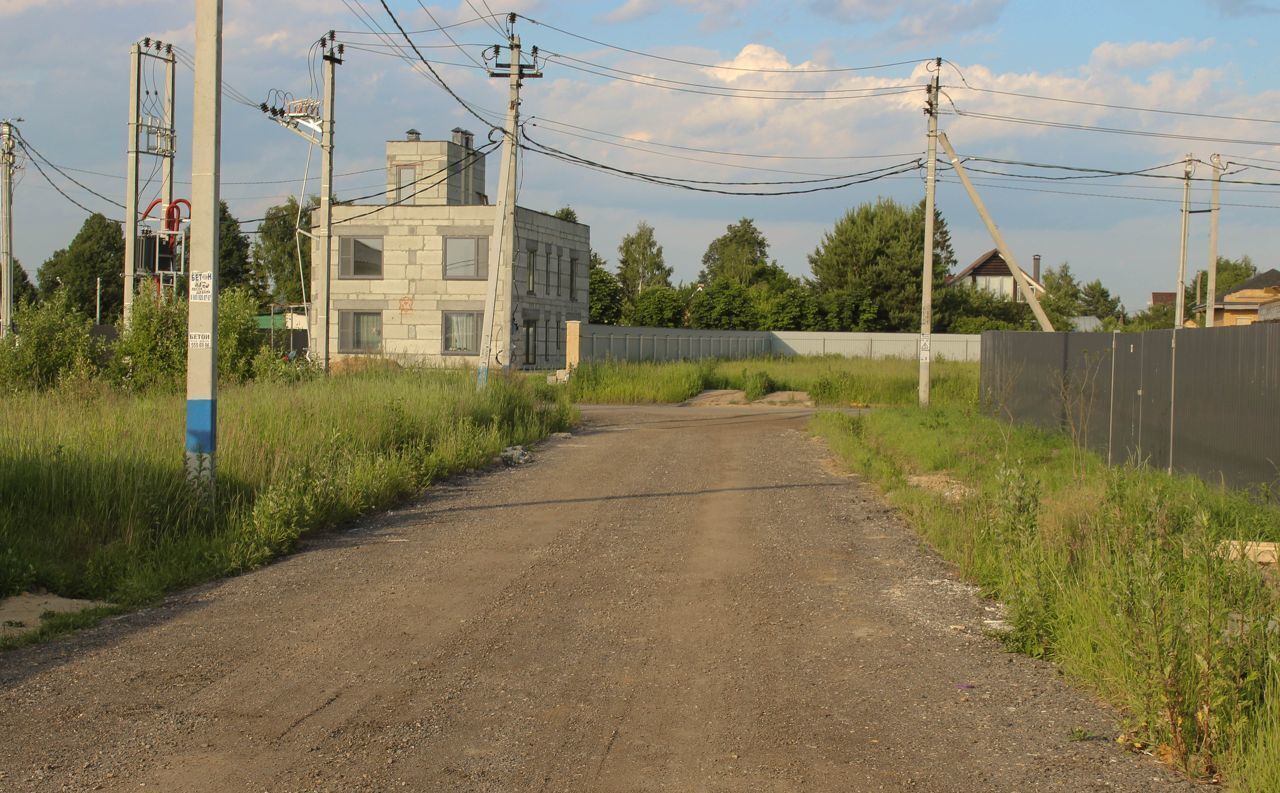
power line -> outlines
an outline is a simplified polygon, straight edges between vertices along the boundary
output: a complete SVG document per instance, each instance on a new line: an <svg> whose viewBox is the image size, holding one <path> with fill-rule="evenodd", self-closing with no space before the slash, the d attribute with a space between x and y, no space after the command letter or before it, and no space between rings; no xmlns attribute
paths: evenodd
<svg viewBox="0 0 1280 793"><path fill-rule="evenodd" d="M910 64L917 64L930 59L920 58L889 63L854 67L843 67L812 69L777 69L741 67L709 64L669 57L612 44L569 31L551 24L534 19L523 14L516 15L529 22L561 33L568 36L611 49L657 60L702 68L744 72L806 75L857 72L890 68Z"/></svg>
<svg viewBox="0 0 1280 793"><path fill-rule="evenodd" d="M441 27L441 31L454 47L458 49L466 57L472 61L477 67L484 68L483 64L478 61L456 41L448 30ZM418 4L433 22L439 26L439 22L429 8L422 0L418 0ZM475 10L473 5L473 11Z"/></svg>
<svg viewBox="0 0 1280 793"><path fill-rule="evenodd" d="M461 21L447 25L417 30L409 31L410 35L415 35L427 33L439 32L443 30L452 29L485 20L483 16ZM347 35L371 35L377 36L381 35L373 31L335 30L336 33ZM490 14L491 19L506 16L502 14Z"/></svg>
<svg viewBox="0 0 1280 793"><path fill-rule="evenodd" d="M385 210L393 206L397 206L414 197L441 184L454 174L446 173L444 177L429 185L425 186L410 194L388 203L376 206L369 211L340 220L334 221L334 225L350 222ZM480 148L469 153L465 159L446 166L446 167L424 178L429 178L444 171L449 171L454 168L462 168L469 164L469 160L483 155L500 145L498 142L492 142ZM350 205L346 201L343 205ZM419 179L414 182L423 181Z"/></svg>
<svg viewBox="0 0 1280 793"><path fill-rule="evenodd" d="M1099 198L1174 204L1181 205L1182 201L1178 199L1155 198L1144 196L1126 196L1110 194L1093 193L1026 187L993 183L989 180L979 180L973 180L976 185L998 189L1093 198ZM1270 209L1280 209L1280 205L1270 205L1239 203L1224 203L1218 206L1228 207ZM945 180L947 184L962 184L958 181Z"/></svg>
<svg viewBox="0 0 1280 793"><path fill-rule="evenodd" d="M72 177L47 159L40 152L30 145L21 132L15 126L13 130L18 143L28 155L33 155L48 166L85 191L121 209L125 208L123 204L105 196Z"/></svg>
<svg viewBox="0 0 1280 793"><path fill-rule="evenodd" d="M91 215L97 214L101 214L87 207L68 194L51 179L41 166L39 162L34 159L30 159L31 164L35 166L37 170L47 183L64 198L85 212ZM18 145L25 150L27 149L19 137L18 140ZM115 223L122 223L122 221L111 219Z"/></svg>

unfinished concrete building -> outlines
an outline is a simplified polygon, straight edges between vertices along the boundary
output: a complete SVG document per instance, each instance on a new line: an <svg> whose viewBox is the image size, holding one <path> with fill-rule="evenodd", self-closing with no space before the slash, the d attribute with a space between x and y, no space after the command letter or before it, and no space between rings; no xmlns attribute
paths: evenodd
<svg viewBox="0 0 1280 793"><path fill-rule="evenodd" d="M451 141L423 141L415 130L386 144L387 192L384 200L375 204L342 204L333 206L331 293L327 327L333 361L358 356L385 356L407 364L478 365L491 246L494 242L496 207L489 203L485 192L485 162L468 131L455 128ZM525 368L562 368L565 360L565 321L587 319L590 245L588 226L517 206L511 276L499 282L493 334L494 364ZM319 274L312 273L312 300L319 299ZM312 328L311 347L317 349L320 328ZM320 262L319 240L313 243L313 262ZM312 316L324 317L322 306Z"/></svg>

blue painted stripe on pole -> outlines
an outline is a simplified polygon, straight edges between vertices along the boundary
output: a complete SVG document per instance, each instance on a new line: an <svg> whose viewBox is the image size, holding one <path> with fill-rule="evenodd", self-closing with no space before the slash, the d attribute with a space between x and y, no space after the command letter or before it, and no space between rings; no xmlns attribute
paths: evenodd
<svg viewBox="0 0 1280 793"><path fill-rule="evenodd" d="M211 454L215 452L216 444L216 399L191 399L186 402L186 451L201 454Z"/></svg>

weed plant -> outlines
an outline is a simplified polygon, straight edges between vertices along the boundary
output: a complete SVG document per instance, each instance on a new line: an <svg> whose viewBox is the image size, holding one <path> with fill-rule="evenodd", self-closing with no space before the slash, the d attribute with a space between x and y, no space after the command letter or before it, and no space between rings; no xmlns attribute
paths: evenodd
<svg viewBox="0 0 1280 793"><path fill-rule="evenodd" d="M726 361L686 361L666 363L609 362L585 363L574 370L569 383L570 398L580 403L670 403L683 401L706 389L722 388L743 390L751 400L777 390L807 391L820 405L910 405L917 401L918 365L914 360L889 359L883 360L854 359L837 356L809 356ZM975 404L978 390L978 367L976 363L937 361L932 365L932 401L941 404Z"/></svg>
<svg viewBox="0 0 1280 793"><path fill-rule="evenodd" d="M999 423L964 407L892 409L858 417L820 413L812 425L852 467L875 480L925 537L966 576L1006 603L1010 630L1003 638L1015 650L1056 660L1068 675L1089 685L1126 713L1124 742L1152 751L1198 778L1222 778L1244 791L1280 790L1280 721L1273 700L1280 671L1280 615L1273 586L1252 562L1228 560L1221 551L1224 540L1280 541L1280 511L1240 493L1211 488L1199 480L1136 467L1108 468L1092 453L1077 454L1068 436ZM910 486L910 474L942 471L966 485L972 494L958 501Z"/></svg>
<svg viewBox="0 0 1280 793"><path fill-rule="evenodd" d="M66 596L95 598L124 606L140 605L173 588L255 567L293 548L302 533L335 525L407 497L444 475L486 464L507 445L527 443L569 425L573 410L563 398L549 402L538 397L522 377L493 377L487 390L477 393L472 372L409 369L289 383L261 383L223 388L220 394L217 492L211 495L193 490L183 471L184 403L181 396L153 392L134 397L113 390L26 392L0 398L0 596L35 585Z"/></svg>

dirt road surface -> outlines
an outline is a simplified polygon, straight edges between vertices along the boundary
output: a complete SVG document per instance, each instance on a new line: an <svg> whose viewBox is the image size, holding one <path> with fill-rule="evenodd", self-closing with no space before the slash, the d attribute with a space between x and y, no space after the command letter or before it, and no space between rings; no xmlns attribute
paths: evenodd
<svg viewBox="0 0 1280 793"><path fill-rule="evenodd" d="M779 791L1142 791L1190 789L1160 765L1115 745L1115 715L1062 682L1052 666L1006 653L982 631L991 614L864 484L842 474L804 429L809 411L801 408L587 408L586 427L537 449L535 463L441 485L412 506L310 542L305 551L255 573L181 593L161 605L57 642L0 655L0 790L11 791Z"/></svg>

